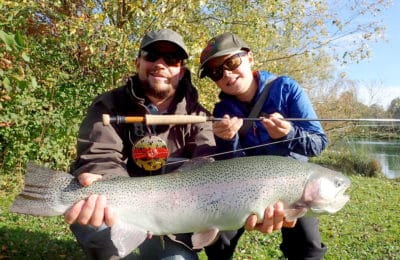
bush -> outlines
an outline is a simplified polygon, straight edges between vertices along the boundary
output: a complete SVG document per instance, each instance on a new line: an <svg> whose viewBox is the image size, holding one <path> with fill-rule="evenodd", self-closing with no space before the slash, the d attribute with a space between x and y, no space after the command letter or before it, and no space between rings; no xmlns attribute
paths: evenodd
<svg viewBox="0 0 400 260"><path fill-rule="evenodd" d="M356 152L349 149L344 148L340 150L326 149L319 157L315 157L310 160L315 163L323 165L327 167L331 167L337 170L351 174L364 176L369 177L377 177L381 175L381 168L380 163L369 155L365 153Z"/></svg>

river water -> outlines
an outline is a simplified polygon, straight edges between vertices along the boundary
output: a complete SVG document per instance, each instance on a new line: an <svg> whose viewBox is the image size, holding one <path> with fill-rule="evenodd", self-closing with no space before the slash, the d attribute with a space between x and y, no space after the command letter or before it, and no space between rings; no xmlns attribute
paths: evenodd
<svg viewBox="0 0 400 260"><path fill-rule="evenodd" d="M355 141L353 145L357 146L364 151L368 151L372 153L375 158L380 162L382 169L382 173L388 178L392 179L396 178L400 178L400 142L393 142L373 141L370 140L366 141Z"/></svg>

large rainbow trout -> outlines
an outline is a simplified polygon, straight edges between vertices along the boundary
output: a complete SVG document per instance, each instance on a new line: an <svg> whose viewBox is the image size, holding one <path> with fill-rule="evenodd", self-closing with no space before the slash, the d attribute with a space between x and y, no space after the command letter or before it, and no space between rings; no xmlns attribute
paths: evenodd
<svg viewBox="0 0 400 260"><path fill-rule="evenodd" d="M334 213L341 209L350 198L344 193L350 185L350 180L342 174L314 164L301 162L287 157L269 156L253 156L220 161L195 163L193 167L186 165L176 172L164 175L132 178L123 177L97 182L88 187L82 187L72 175L63 172L55 171L29 164L25 178L25 186L12 205L11 212L42 216L62 215L72 204L92 194L104 194L107 198L107 202L117 214L118 222L111 227L111 237L121 256L127 255L147 238L149 234L160 235L167 235L193 232L192 240L194 248L201 248L213 242L219 231L234 230L241 228L250 214L255 213L259 219L263 218L265 208L280 200L285 204L285 217L290 220L303 216L309 208L314 213Z"/></svg>

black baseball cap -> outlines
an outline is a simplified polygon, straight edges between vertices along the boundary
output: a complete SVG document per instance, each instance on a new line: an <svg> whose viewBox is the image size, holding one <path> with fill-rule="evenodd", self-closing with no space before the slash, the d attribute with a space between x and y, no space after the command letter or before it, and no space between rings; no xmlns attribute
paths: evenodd
<svg viewBox="0 0 400 260"><path fill-rule="evenodd" d="M227 32L213 38L209 40L206 46L203 50L200 57L200 61L201 65L198 74L200 78L206 77L206 63L210 60L214 58L230 54L233 54L241 50L251 51L246 43L242 39L236 35L232 33Z"/></svg>
<svg viewBox="0 0 400 260"><path fill-rule="evenodd" d="M170 29L160 29L162 30L157 30L149 32L143 37L140 45L140 49L146 50L147 47L152 44L159 41L166 41L174 44L178 46L182 52L183 58L186 59L189 57L188 53L187 48L181 36L176 32Z"/></svg>

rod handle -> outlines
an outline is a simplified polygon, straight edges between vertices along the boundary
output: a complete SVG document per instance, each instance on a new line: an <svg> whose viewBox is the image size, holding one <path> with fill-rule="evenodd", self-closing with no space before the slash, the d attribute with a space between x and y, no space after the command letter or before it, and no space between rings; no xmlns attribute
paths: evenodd
<svg viewBox="0 0 400 260"><path fill-rule="evenodd" d="M207 117L205 116L193 115L158 115L146 114L145 116L145 120L147 125L165 125L182 124L186 124L203 123L207 121Z"/></svg>
<svg viewBox="0 0 400 260"><path fill-rule="evenodd" d="M112 123L122 124L123 123L141 123L145 122L145 118L141 116L114 116L112 117L108 114L103 114L102 117L103 125L107 126L111 124Z"/></svg>
<svg viewBox="0 0 400 260"><path fill-rule="evenodd" d="M190 115L157 115L147 114L143 117L144 116L116 116L112 117L107 114L103 114L102 117L103 124L106 126L112 123L120 124L125 123L145 123L148 125L163 125L184 124L203 123L208 120L208 116Z"/></svg>

